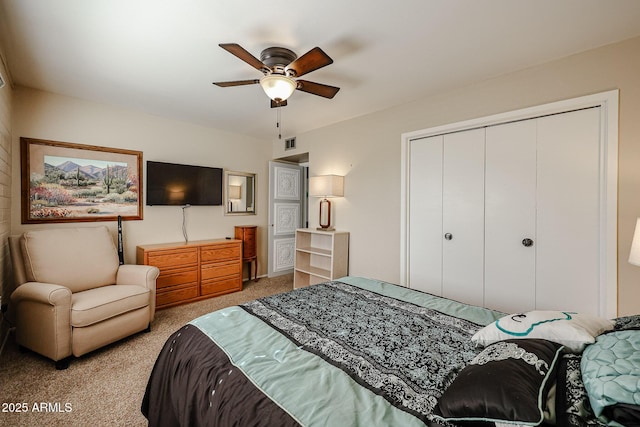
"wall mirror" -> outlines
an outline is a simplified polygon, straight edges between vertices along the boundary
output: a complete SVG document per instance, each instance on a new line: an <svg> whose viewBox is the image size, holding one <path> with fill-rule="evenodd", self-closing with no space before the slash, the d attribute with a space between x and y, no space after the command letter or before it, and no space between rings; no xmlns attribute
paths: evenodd
<svg viewBox="0 0 640 427"><path fill-rule="evenodd" d="M225 215L256 215L255 198L255 185L256 175L252 173L239 172L224 170L224 191Z"/></svg>

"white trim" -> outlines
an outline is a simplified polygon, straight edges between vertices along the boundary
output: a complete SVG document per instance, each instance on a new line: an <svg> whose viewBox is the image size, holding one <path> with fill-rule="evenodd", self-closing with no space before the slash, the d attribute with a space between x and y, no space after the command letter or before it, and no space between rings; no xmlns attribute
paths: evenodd
<svg viewBox="0 0 640 427"><path fill-rule="evenodd" d="M601 180L601 234L601 242L606 242L601 247L601 281L607 286L601 287L600 302L600 312L606 314L607 317L612 318L618 316L618 281L617 268L618 250L617 231L618 203L618 134L619 112L619 92L617 90L604 93L608 95L600 104L601 108L601 136L603 140L601 146L603 150L602 156L604 180Z"/></svg>
<svg viewBox="0 0 640 427"><path fill-rule="evenodd" d="M618 181L618 128L619 90L609 91L493 115L401 134L401 200L400 285L407 286L409 271L409 194L410 141L437 135L500 124L513 121L531 119L537 117L591 107L601 107L601 147L600 230L601 234L600 273L600 304L599 311L602 316L612 318L617 316L617 203Z"/></svg>

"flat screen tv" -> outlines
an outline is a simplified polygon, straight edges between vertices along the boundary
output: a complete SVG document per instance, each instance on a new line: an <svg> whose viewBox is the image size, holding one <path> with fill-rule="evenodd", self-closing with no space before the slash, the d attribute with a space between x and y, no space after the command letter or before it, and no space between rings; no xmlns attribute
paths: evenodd
<svg viewBox="0 0 640 427"><path fill-rule="evenodd" d="M199 166L149 161L147 161L146 196L146 205L170 205L215 206L222 205L222 177L223 173L221 168Z"/></svg>

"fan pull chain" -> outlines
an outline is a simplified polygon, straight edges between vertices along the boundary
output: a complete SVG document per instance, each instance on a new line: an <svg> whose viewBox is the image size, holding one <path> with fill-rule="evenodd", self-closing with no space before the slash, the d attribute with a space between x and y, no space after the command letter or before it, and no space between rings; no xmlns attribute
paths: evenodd
<svg viewBox="0 0 640 427"><path fill-rule="evenodd" d="M279 104L277 108L276 107L277 113L277 123L276 127L278 128L278 138L280 141L281 137L281 107Z"/></svg>

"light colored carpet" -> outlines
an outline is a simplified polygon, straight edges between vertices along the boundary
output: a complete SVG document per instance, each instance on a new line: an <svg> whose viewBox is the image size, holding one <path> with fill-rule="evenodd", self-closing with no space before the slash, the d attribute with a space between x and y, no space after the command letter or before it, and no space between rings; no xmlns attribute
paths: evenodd
<svg viewBox="0 0 640 427"><path fill-rule="evenodd" d="M195 318L212 311L262 297L291 290L293 283L293 274L272 278L262 278L257 282L245 282L243 291L221 296L198 302L157 311L151 333L140 333L79 358L72 359L68 370L56 371L53 362L32 352L20 352L12 337L8 340L0 361L0 426L144 426L148 424L139 410L149 376L156 358L168 337L184 324ZM15 404L19 404L19 408L26 406L26 412L18 413ZM38 412L39 408L48 412Z"/></svg>

